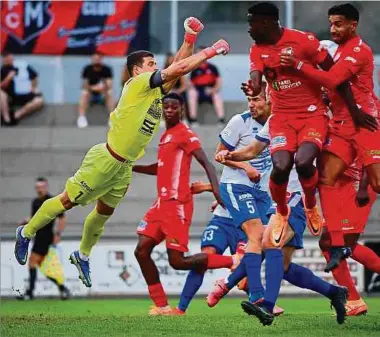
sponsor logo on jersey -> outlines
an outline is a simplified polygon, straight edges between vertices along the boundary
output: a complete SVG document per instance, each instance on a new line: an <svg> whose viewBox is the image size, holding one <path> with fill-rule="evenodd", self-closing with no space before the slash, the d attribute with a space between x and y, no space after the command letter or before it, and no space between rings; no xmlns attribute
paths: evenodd
<svg viewBox="0 0 380 337"><path fill-rule="evenodd" d="M349 61L355 64L357 61L356 59L350 56L347 56L347 58L346 56L344 60L346 61Z"/></svg>
<svg viewBox="0 0 380 337"><path fill-rule="evenodd" d="M302 85L300 81L294 82L290 81L292 80L287 79L287 80L276 81L272 82L272 86L274 90L279 91L295 88L296 88Z"/></svg>
<svg viewBox="0 0 380 337"><path fill-rule="evenodd" d="M279 147L286 146L287 142L287 140L285 136L276 136L271 140L271 144L270 145L272 149L275 148Z"/></svg>
<svg viewBox="0 0 380 337"><path fill-rule="evenodd" d="M315 105L310 105L307 110L311 112L315 111L317 108Z"/></svg>
<svg viewBox="0 0 380 337"><path fill-rule="evenodd" d="M146 136L152 136L154 132L157 121L153 121L148 118L145 118L143 122L141 128L140 126L139 132L145 135Z"/></svg>
<svg viewBox="0 0 380 337"><path fill-rule="evenodd" d="M147 112L147 114L153 117L154 119L159 120L161 119L162 113L162 103L161 99L155 99L152 103Z"/></svg>
<svg viewBox="0 0 380 337"><path fill-rule="evenodd" d="M287 48L283 48L281 51L281 54L292 55L294 54L293 48L291 47L285 47Z"/></svg>
<svg viewBox="0 0 380 337"><path fill-rule="evenodd" d="M253 198L252 194L248 193L244 193L246 194L239 195L239 200L242 201L249 199L252 199Z"/></svg>

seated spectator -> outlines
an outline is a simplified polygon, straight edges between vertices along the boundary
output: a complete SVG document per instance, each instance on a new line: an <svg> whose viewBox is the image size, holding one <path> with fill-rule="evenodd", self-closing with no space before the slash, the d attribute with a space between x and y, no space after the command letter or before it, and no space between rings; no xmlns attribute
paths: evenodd
<svg viewBox="0 0 380 337"><path fill-rule="evenodd" d="M170 92L172 92L176 93L182 97L184 101L185 115L187 120L190 122L188 111L187 95L188 83L185 76L181 76L178 80ZM168 67L173 63L174 59L174 55L171 53L167 53L164 68Z"/></svg>
<svg viewBox="0 0 380 337"><path fill-rule="evenodd" d="M96 104L103 104L105 101L109 114L115 108L112 87L112 69L102 63L103 57L101 53L98 52L92 55L92 63L84 67L82 74L83 84L79 104L77 124L78 128L84 128L88 126L88 122L86 116L86 112L89 102Z"/></svg>
<svg viewBox="0 0 380 337"><path fill-rule="evenodd" d="M18 60L14 61L12 53L5 52L3 55L3 64L1 68L1 87L0 91L1 99L1 114L3 126L11 126L17 124L22 118L42 108L44 102L41 94L38 90L38 74L29 64L24 61Z"/></svg>
<svg viewBox="0 0 380 337"><path fill-rule="evenodd" d="M191 85L188 91L189 99L189 106L190 120L193 125L198 125L197 118L197 112L198 104L207 103L213 104L220 124L225 124L225 117L223 101L219 92L221 88L222 82L219 72L216 66L206 61L190 73ZM200 47L197 51L201 51L203 47Z"/></svg>

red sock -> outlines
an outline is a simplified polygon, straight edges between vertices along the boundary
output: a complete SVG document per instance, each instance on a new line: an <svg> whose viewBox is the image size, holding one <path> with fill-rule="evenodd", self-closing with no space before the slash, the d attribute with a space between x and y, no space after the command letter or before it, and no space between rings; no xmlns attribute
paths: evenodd
<svg viewBox="0 0 380 337"><path fill-rule="evenodd" d="M270 177L269 185L270 191L273 201L275 201L277 205L277 210L281 215L285 216L288 214L287 199L286 201L287 189L288 181L285 183L280 185L276 184Z"/></svg>
<svg viewBox="0 0 380 337"><path fill-rule="evenodd" d="M207 269L211 269L228 268L232 267L233 263L233 257L231 256L226 256L215 254L208 254L208 256Z"/></svg>
<svg viewBox="0 0 380 337"><path fill-rule="evenodd" d="M351 301L358 300L360 299L360 295L357 290L355 286L354 282L349 271L347 260L342 260L338 267L332 270L332 275L333 273L334 278L339 285L347 287L349 292L348 296L348 300ZM328 252L322 252L325 257L326 261L329 261L330 257Z"/></svg>
<svg viewBox="0 0 380 337"><path fill-rule="evenodd" d="M148 285L148 289L150 297L153 301L157 307L164 307L168 305L167 297L161 283L159 283L152 285Z"/></svg>
<svg viewBox="0 0 380 337"><path fill-rule="evenodd" d="M299 177L299 180L302 186L304 194L305 194L305 207L309 209L313 208L316 204L316 191L318 183L319 176L318 175L318 171L319 170L315 169L315 172L312 177L306 179Z"/></svg>
<svg viewBox="0 0 380 337"><path fill-rule="evenodd" d="M320 184L319 187L319 191L321 204L323 215L325 219L327 230L330 235L331 239L331 246L336 247L340 247L344 246L344 239L343 234L341 230L341 222L344 217L345 216L341 216L341 210L342 208L339 202L335 202L340 200L340 194L339 189L337 185L333 186L329 186Z"/></svg>
<svg viewBox="0 0 380 337"><path fill-rule="evenodd" d="M356 261L360 263L365 267L375 273L380 274L380 258L374 251L367 247L360 244L357 244L354 248L352 252L352 256L351 257Z"/></svg>

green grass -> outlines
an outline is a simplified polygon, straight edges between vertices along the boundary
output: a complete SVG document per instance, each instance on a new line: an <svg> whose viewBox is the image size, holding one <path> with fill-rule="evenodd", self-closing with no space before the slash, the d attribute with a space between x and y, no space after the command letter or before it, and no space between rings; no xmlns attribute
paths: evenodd
<svg viewBox="0 0 380 337"><path fill-rule="evenodd" d="M62 302L58 300L37 300L30 302L21 302L13 300L2 300L1 305L1 324L0 333L1 337L22 336L47 336L51 337L58 336L82 337L93 336L131 336L151 337L159 336L172 337L176 336L185 337L213 336L217 337L274 336L310 337L341 336L347 337L354 336L380 336L380 298L369 298L365 300L369 306L369 314L365 316L348 318L344 325L338 326L330 310L328 301L322 298L313 298L281 299L278 304L287 310L284 315L275 319L271 327L264 327L260 325L256 318L245 315L240 308L241 299L235 298L226 299L213 309L208 308L203 298L194 300L185 317L148 317L147 312L151 303L148 299L117 299L103 300L81 299ZM170 303L174 306L177 302L173 299Z"/></svg>

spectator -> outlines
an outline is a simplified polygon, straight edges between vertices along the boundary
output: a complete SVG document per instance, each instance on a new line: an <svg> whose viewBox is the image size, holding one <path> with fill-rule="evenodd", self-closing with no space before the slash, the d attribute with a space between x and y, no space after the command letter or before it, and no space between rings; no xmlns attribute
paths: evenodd
<svg viewBox="0 0 380 337"><path fill-rule="evenodd" d="M5 52L3 55L3 64L1 68L1 88L0 92L1 96L1 115L3 124L9 126L17 124L22 118L42 108L43 104L43 98L41 94L38 90L38 74L31 66L24 61L18 60L14 61L12 53ZM17 106L18 109L14 111Z"/></svg>
<svg viewBox="0 0 380 337"><path fill-rule="evenodd" d="M198 125L197 118L197 110L198 104L207 103L213 104L220 124L225 124L225 117L223 101L219 92L221 88L222 82L219 72L216 66L206 61L202 64L190 74L191 86L188 91L189 99L189 104L190 120L194 125ZM199 47L198 51L201 51L203 47Z"/></svg>
<svg viewBox="0 0 380 337"><path fill-rule="evenodd" d="M77 124L78 128L84 128L88 126L88 122L86 116L86 112L89 102L96 104L97 103L103 103L104 99L109 113L115 108L112 87L112 69L102 63L103 57L102 53L96 52L92 57L92 61L90 65L85 66L82 72L82 76L83 82L79 105Z"/></svg>
<svg viewBox="0 0 380 337"><path fill-rule="evenodd" d="M188 84L185 76L181 76L171 91L172 92L176 93L182 97L184 101L184 108L185 115L187 120L190 121L188 111L187 94ZM167 53L164 67L165 69L171 65L173 63L174 59L174 55L171 53Z"/></svg>

